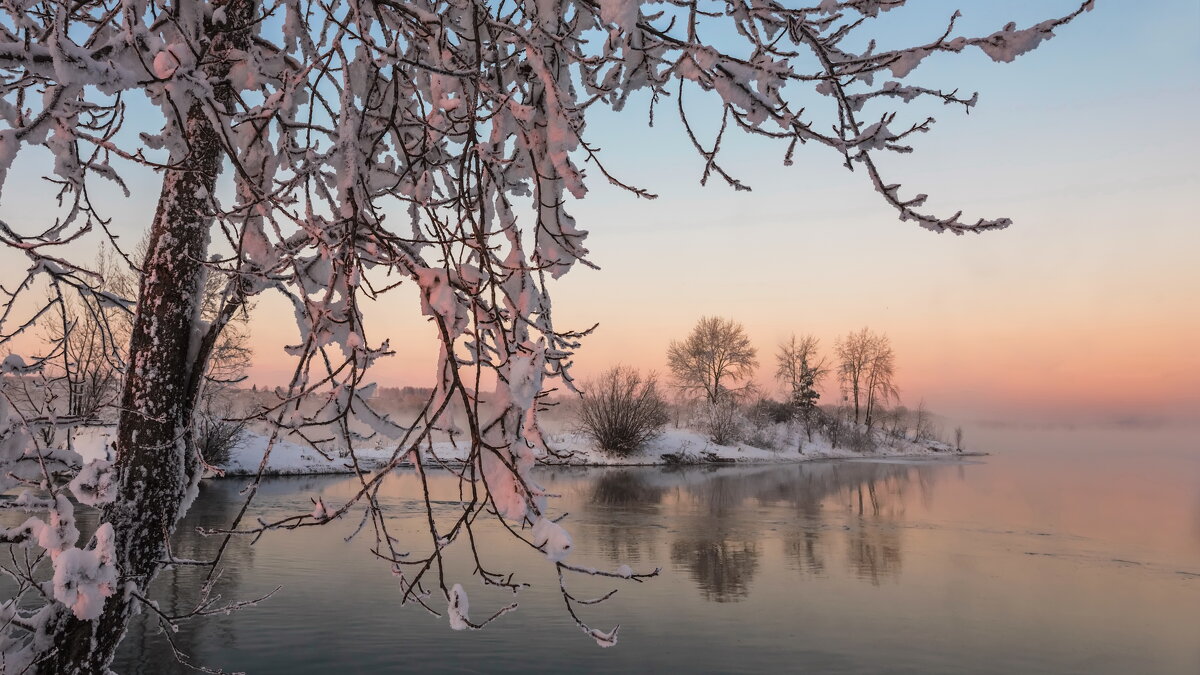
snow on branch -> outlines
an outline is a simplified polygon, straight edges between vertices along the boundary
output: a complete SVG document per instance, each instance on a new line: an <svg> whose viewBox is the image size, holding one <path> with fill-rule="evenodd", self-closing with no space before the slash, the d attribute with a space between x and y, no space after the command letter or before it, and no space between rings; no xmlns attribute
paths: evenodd
<svg viewBox="0 0 1200 675"><path fill-rule="evenodd" d="M930 29L934 39L876 52L877 16L904 8L906 0L823 0L812 5L754 0L559 0L507 3L467 0L264 1L49 0L0 4L0 200L17 200L7 179L49 152L45 175L58 192L51 222L0 223L0 243L30 261L22 282L0 290L0 346L64 307L63 291L77 291L98 319L132 308L127 297L104 289L99 274L69 257L70 246L105 238L146 284L200 265L196 278L222 282L219 309L201 312L199 289L169 309L185 317L188 390L193 395L220 333L262 293L281 293L295 310L294 376L254 418L273 424L272 439L236 520L211 534L229 537L328 524L352 514L400 579L401 598L427 607L434 588L446 598L453 627L471 626L465 592L445 580L442 555L464 541L484 583L519 590L511 574L488 570L472 530L479 516L492 517L566 573L605 574L564 564L572 544L531 473L536 461L554 457L537 426L538 404L557 385L574 392L570 363L588 330L562 329L553 321L552 282L588 259L587 232L569 213L597 179L650 199L652 186L634 186L604 165L607 154L589 141L588 112L646 100L653 123L656 105L673 95L683 131L698 154L701 183L715 175L735 189L749 189L722 160L722 144L739 132L779 141L788 165L797 147L815 142L852 170L863 167L877 193L905 220L937 232L978 232L1008 226L1008 218L965 220L921 212L926 195L907 196L877 168L876 153L908 153L934 119L903 120L903 104L925 99L970 110L978 97L904 82L927 57L978 48L995 61L1011 62L1094 5L1066 3L1065 15L1021 29L1011 23L983 37L955 36L957 13ZM397 419L372 407L370 369L396 354L395 336L372 335L363 319L370 306L421 313L439 342L434 389L414 419ZM311 512L243 525L273 447L298 442L355 472L360 488L339 504L322 497ZM134 165L163 173L161 204L177 206L203 234L181 258L170 253L183 236L167 212L156 218L153 256L134 265L92 197L96 184L130 190L121 173ZM83 502L123 514L137 493L127 469L139 448L129 446L114 463L43 472L60 518L65 485ZM114 590L106 537L81 550L64 541L44 542L65 576L56 600L82 618L92 616L97 598ZM384 475L408 465L422 478L430 554L412 557L390 533L379 491ZM173 512L193 499L202 461L189 451L190 409L164 420L152 400L130 395L125 414L176 426L171 483L163 488ZM455 472L460 482L459 510L449 523L435 520L425 470L436 466ZM33 426L0 415L0 464L29 460ZM380 471L368 473L355 450L364 440L388 438L394 451ZM465 463L447 466L432 450L439 433L467 446ZM605 647L616 643L616 633L591 629L575 615L576 600L562 587L568 610L583 630ZM136 522L113 518L120 561ZM170 564L169 541L156 541L140 559ZM13 545L26 545L49 525L3 535ZM52 286L51 301L26 303L41 279ZM11 631L36 620L5 604ZM151 128L126 129L133 100ZM134 347L129 362L144 365L149 342ZM169 374L144 367L129 378L163 379ZM218 173L232 178L232 191L217 190ZM699 118L710 115L718 122L711 138ZM645 577L625 568L608 576L637 580Z"/></svg>

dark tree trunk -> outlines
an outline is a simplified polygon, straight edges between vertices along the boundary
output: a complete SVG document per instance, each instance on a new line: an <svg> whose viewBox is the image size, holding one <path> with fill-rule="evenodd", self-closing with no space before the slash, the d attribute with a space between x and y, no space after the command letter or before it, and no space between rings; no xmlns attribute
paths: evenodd
<svg viewBox="0 0 1200 675"><path fill-rule="evenodd" d="M192 152L179 169L168 171L152 227L133 329L118 428L117 467L120 483L117 500L107 509L103 519L114 527L116 555L123 583L131 582L143 593L164 558L166 537L172 532L189 481L186 436L191 414L189 355L197 295L207 249L209 220L207 203L196 194L212 194L221 156L220 141L199 104L190 111L186 129ZM131 604L119 588L106 602L103 614L97 622L80 621L64 608L55 627L55 652L39 665L42 673L103 672L124 632Z"/></svg>
<svg viewBox="0 0 1200 675"><path fill-rule="evenodd" d="M105 673L126 630L134 600L125 592L130 583L138 593L144 593L165 559L167 542L181 513L186 493L199 467L187 437L199 387L206 354L192 354L193 340L201 353L201 338L197 326L211 222L210 200L224 156L221 140L201 102L189 109L184 134L189 153L175 168L167 171L151 229L132 332L117 435L118 496L102 516L113 528L121 586L107 599L100 619L82 622L61 604L47 627L52 645L38 663L38 673ZM254 0L231 0L227 6L229 21L220 32L210 29L210 51L204 71L218 81L228 75L230 63L223 56L232 48L246 48L248 31L229 28L236 21L247 27ZM218 101L230 112L234 95L227 84L215 87Z"/></svg>

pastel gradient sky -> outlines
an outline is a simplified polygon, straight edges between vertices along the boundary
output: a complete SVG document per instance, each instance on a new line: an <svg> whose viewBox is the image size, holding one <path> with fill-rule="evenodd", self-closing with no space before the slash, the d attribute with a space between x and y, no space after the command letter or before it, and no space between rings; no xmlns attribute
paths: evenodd
<svg viewBox="0 0 1200 675"><path fill-rule="evenodd" d="M916 83L981 92L979 104L970 115L939 105L928 110L939 119L932 133L916 139L917 153L884 161L889 180L905 184L902 194L929 193L929 209L946 215L962 208L966 218L1008 216L1016 222L1008 230L976 236L936 235L898 220L861 175L847 172L829 150L802 147L794 167L781 166L782 147L747 139L727 140L725 165L755 190L739 194L721 184L698 185L703 164L666 113L647 129L644 104L589 120L590 139L605 150L610 171L661 196L649 203L593 181L591 194L573 207L600 271L576 269L555 287L556 323L566 329L601 324L577 357L577 375L585 378L617 362L663 372L668 342L684 336L700 315L724 315L742 322L760 351L760 383L772 393L775 345L793 332L816 334L830 353L836 337L866 325L890 335L898 357L898 382L904 402L913 407L923 398L932 409L962 420L1200 419L1200 173L1195 160L1200 147L1200 2L1180 0L1141 3L1101 0L1096 10L1060 30L1058 37L1011 64L995 64L979 53L929 58L914 74ZM376 377L384 385L430 385L435 347L414 296L397 295L372 315L372 339L389 336L401 355L377 366ZM932 38L919 21L964 9L961 33L987 33L1011 19L1022 25L1072 7L1073 2L946 2L937 0L893 19L896 34ZM281 347L296 336L290 311L274 298L260 300L252 327L257 357L250 381L260 384L284 383L292 367ZM149 220L154 194L152 176L133 204ZM13 206L7 187L2 216L38 209L34 203Z"/></svg>

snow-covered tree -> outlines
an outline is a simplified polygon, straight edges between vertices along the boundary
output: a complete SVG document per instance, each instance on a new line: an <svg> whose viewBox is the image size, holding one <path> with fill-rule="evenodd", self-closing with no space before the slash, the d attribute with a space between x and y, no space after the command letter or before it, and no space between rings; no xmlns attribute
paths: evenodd
<svg viewBox="0 0 1200 675"><path fill-rule="evenodd" d="M901 104L924 98L970 109L976 97L904 83L929 55L977 48L999 62L1029 51L1093 4L1088 0L1063 17L974 37L955 36L958 13L911 45L882 49L870 40L879 14L901 9L905 0L739 1L527 0L347 0L10 0L0 4L0 204L13 203L10 174L51 158L43 170L59 189L58 210L49 222L1 222L0 241L28 264L25 276L5 285L0 339L5 345L36 322L44 287L108 305L137 300L121 394L116 461L84 465L67 450L39 444L33 431L56 420L23 415L0 400L0 488L27 488L4 506L30 512L23 526L0 530L0 542L30 550L24 566L9 572L20 591L0 606L0 654L5 672L104 672L132 614L148 606L142 593L170 557L169 536L195 495L202 462L187 441L206 366L225 325L257 293L278 292L294 304L299 332L294 377L265 415L290 437L308 437L319 450L355 447L350 417L402 436L383 471L359 474L361 489L348 500L261 525L230 524L226 536L321 525L354 510L372 527L375 554L389 562L401 580L400 600L444 608L453 628L473 627L465 591L441 565L451 547L473 547L476 517L492 512L560 571L637 578L626 565L610 573L566 563L571 544L529 471L546 449L536 423L536 401L556 381L570 389L570 360L584 333L561 330L552 322L550 283L586 259L585 233L567 212L572 201L586 197L588 180L604 180L645 199L654 196L611 173L587 133L588 112L648 102L651 115L672 99L684 131L702 158L702 182L715 174L734 188L746 188L720 160L721 140L735 130L779 140L785 164L800 144L821 145L850 169L860 169L899 217L935 231L977 232L1005 227L1009 220L942 218L921 210L925 195L903 196L876 164L877 153L911 151L910 140L932 127L932 118L903 119ZM380 481L407 457L425 473L417 447L428 442L453 399L469 412L460 518L428 528L429 555L406 558L377 498ZM394 420L371 410L368 369L393 352L393 344L363 327L363 302L386 297L397 286L416 287L420 311L434 324L441 346L433 390L418 420ZM74 251L103 236L124 253L95 197L99 190L137 188L122 178L136 165L162 174L136 298L115 298ZM92 540L80 541L71 498L102 511ZM603 645L615 644L617 633L588 627L564 581L563 603L580 628ZM201 288L212 277L225 281L217 312L201 315ZM487 583L520 588L478 560L477 574ZM718 132L704 139L693 118L714 116ZM3 364L14 377L30 366L15 356ZM51 581L33 567L51 566Z"/></svg>

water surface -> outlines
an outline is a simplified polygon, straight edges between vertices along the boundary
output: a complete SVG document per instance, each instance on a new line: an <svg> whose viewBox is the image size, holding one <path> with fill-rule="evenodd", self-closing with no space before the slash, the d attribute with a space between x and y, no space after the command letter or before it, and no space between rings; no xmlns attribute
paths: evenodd
<svg viewBox="0 0 1200 675"><path fill-rule="evenodd" d="M583 609L585 620L606 629L620 622L620 645L603 651L576 629L563 609L552 567L496 531L481 533L490 567L512 570L534 586L518 595L521 608L479 632L457 632L412 604L403 608L389 567L366 552L371 540L342 541L358 522L267 535L253 546L243 540L232 545L218 589L225 600L252 598L282 586L276 595L257 607L192 623L175 635L176 647L210 668L258 673L457 672L1165 673L1200 673L1200 455L1187 433L973 430L967 441L999 451L990 457L948 462L852 461L773 466L698 468L544 469L541 475L576 538L573 562L601 567L663 568L662 576L643 584L579 582L580 597L621 588L606 604ZM347 495L356 485L351 477L271 479L256 498L253 514L268 518L311 510L315 495ZM176 555L201 558L218 543L192 534L195 527L224 525L240 505L243 480L208 481L184 526ZM188 672L173 661L164 638L146 617L131 630L116 668L125 673ZM420 540L424 515L412 475L396 474L383 490L400 540ZM153 591L165 611L182 612L193 606L204 570L184 567L161 575ZM462 558L451 564L447 583L461 582L470 594L473 619L483 617L511 599L481 587ZM450 490L450 477L435 477L437 490Z"/></svg>

